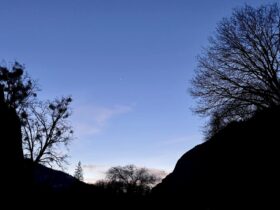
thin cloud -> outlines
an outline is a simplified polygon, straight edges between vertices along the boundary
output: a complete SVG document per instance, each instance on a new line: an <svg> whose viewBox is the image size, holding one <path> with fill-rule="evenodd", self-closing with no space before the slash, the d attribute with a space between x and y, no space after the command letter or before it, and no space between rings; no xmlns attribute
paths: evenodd
<svg viewBox="0 0 280 210"><path fill-rule="evenodd" d="M81 167L83 167L83 169L88 171L89 172L97 172L97 171L101 173L104 173L111 167L107 165L101 165L89 164L85 164Z"/></svg>
<svg viewBox="0 0 280 210"><path fill-rule="evenodd" d="M79 138L91 136L99 133L103 131L111 119L118 117L121 115L128 113L132 111L132 109L130 106L120 105L116 105L111 107L93 106L95 105L91 106L80 106L76 108L73 117L73 123L76 135Z"/></svg>
<svg viewBox="0 0 280 210"><path fill-rule="evenodd" d="M84 170L88 170L92 171L93 170L97 170L95 169L99 167L97 165L89 164L85 164L83 165L82 166Z"/></svg>

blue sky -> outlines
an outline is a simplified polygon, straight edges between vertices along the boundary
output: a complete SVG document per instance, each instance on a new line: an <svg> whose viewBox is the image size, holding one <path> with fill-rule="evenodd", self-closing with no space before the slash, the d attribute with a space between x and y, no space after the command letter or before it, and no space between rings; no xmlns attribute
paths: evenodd
<svg viewBox="0 0 280 210"><path fill-rule="evenodd" d="M30 75L39 81L42 90L38 96L43 99L51 99L58 96L70 94L74 97L72 123L76 132L76 138L70 147L70 164L68 172L72 174L74 165L80 160L84 164L85 177L89 182L100 178L109 166L132 164L171 172L180 155L203 141L201 131L205 121L194 115L189 108L195 105L187 90L196 66L196 57L207 44L209 36L213 34L217 23L224 17L229 17L233 8L247 4L256 6L274 1L248 0L223 1L179 0L75 0L70 1L62 0L24 0L0 0L0 65L7 65L16 60L24 64Z"/></svg>

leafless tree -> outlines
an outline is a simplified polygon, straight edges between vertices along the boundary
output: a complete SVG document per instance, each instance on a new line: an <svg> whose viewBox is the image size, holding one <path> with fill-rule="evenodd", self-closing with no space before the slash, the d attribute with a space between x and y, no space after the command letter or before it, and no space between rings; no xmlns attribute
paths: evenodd
<svg viewBox="0 0 280 210"><path fill-rule="evenodd" d="M162 179L158 176L147 169L145 168L139 168L133 165L128 165L124 166L119 166L110 168L106 173L106 180L109 185L113 186L119 189L114 189L117 191L119 190L125 193L131 194L136 193L144 194L148 192L154 184L155 184Z"/></svg>
<svg viewBox="0 0 280 210"><path fill-rule="evenodd" d="M61 99L57 99L53 101L41 102L36 103L29 107L28 111L25 117L22 118L23 126L22 125L23 135L23 143L25 155L28 158L37 163L41 163L46 165L53 166L55 165L63 168L63 163L66 163L67 154L64 152L73 137L73 131L68 121L69 116L71 115L71 111L69 110L69 106L72 100L71 97L62 97Z"/></svg>
<svg viewBox="0 0 280 210"><path fill-rule="evenodd" d="M225 18L218 24L215 35L210 38L209 45L198 59L198 66L195 77L192 81L193 87L191 90L192 95L198 100L198 105L195 110L199 114L203 116L210 116L211 120L210 124L214 125L217 130L232 121L245 119L251 117L256 111L275 106L280 104L280 82L279 78L280 64L280 10L278 4L273 4L254 8L247 5L241 8L236 8L230 18Z"/></svg>
<svg viewBox="0 0 280 210"><path fill-rule="evenodd" d="M0 92L2 100L11 109L15 110L20 120L22 130L23 142L23 150L26 157L37 163L41 163L52 166L56 165L63 168L63 163L65 163L67 156L65 152L65 149L73 136L73 132L68 120L71 113L69 106L72 100L72 97L64 97L51 101L42 102L37 99L37 93L39 90L37 82L30 78L25 71L25 67L21 64L17 62L14 62L11 68L0 66Z"/></svg>

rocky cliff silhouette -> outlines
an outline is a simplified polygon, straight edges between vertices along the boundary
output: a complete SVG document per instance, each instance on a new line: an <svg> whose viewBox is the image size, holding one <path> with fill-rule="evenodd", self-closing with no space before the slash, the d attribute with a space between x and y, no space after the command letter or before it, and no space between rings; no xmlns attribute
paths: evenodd
<svg viewBox="0 0 280 210"><path fill-rule="evenodd" d="M5 158L5 162L9 162L12 164L17 164L23 161L22 139L21 129L21 125L20 120L16 113L16 110L8 106L5 101L4 97L4 93L2 87L0 87L0 129L1 149L2 147L1 155L6 157Z"/></svg>
<svg viewBox="0 0 280 210"><path fill-rule="evenodd" d="M258 113L252 118L246 121L232 123L212 137L209 141L203 143L195 147L183 155L178 161L173 172L169 175L158 185L153 190L153 194L154 198L158 198L160 203L169 203L184 204L184 206L195 206L204 209L215 209L223 204L225 209L235 206L254 205L262 203L272 204L279 200L277 196L277 192L279 188L279 165L280 155L279 146L280 111L280 107L276 107Z"/></svg>
<svg viewBox="0 0 280 210"><path fill-rule="evenodd" d="M16 112L16 110L10 107L6 103L4 98L4 94L2 86L0 86L0 149L1 147L0 155L2 166L1 164L2 171L1 169L2 190L7 190L7 189L11 190L16 189L18 190L23 182L22 177L23 179L23 161L24 159L22 146L22 142L21 125L20 120Z"/></svg>

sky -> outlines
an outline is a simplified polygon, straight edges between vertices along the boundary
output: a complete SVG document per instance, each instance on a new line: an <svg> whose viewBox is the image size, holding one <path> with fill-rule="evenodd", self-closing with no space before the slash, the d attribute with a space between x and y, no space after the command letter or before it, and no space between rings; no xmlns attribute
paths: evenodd
<svg viewBox="0 0 280 210"><path fill-rule="evenodd" d="M78 161L82 162L86 182L93 182L104 177L104 172L111 166L131 164L169 173L173 170L177 161L184 153L203 141L202 130L206 120L194 115L190 108L196 105L188 91L197 63L197 57L207 45L209 37L214 33L218 22L225 17L229 17L233 8L247 4L254 6L276 2L263 0L215 0L209 1L193 0L48 0L0 0L0 65L8 66L15 61L22 63L31 77L37 80L42 90L39 94L39 99L52 99L70 94L73 98L71 122L75 132L75 138L69 148L70 162L67 172L72 174Z"/></svg>

